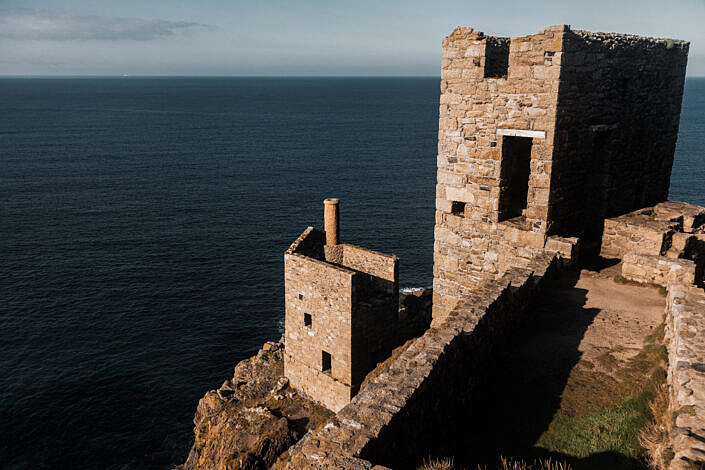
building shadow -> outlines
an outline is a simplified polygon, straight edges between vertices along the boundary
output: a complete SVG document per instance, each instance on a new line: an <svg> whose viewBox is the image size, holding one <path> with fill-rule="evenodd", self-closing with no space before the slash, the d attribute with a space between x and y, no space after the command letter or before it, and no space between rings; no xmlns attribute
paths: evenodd
<svg viewBox="0 0 705 470"><path fill-rule="evenodd" d="M616 452L606 452L579 459L535 447L537 440L548 428L561 403L571 370L580 362L582 353L577 348L600 309L585 307L587 290L575 287L579 277L579 272L568 272L555 279L546 291L541 294L523 316L524 321L513 331L480 377L472 397L448 422L446 444L433 452L437 456L453 455L458 468L473 469L485 467L490 470L496 468L502 457L528 461L550 457L554 460L568 462L573 469L630 468L646 468L640 461L628 458Z"/></svg>

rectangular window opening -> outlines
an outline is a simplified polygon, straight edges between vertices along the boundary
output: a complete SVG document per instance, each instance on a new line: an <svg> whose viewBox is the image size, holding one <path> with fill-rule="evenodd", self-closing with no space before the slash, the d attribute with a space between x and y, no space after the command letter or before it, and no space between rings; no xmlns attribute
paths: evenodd
<svg viewBox="0 0 705 470"><path fill-rule="evenodd" d="M311 327L312 323L312 318L311 314L305 313L304 314L304 326L309 327Z"/></svg>
<svg viewBox="0 0 705 470"><path fill-rule="evenodd" d="M532 139L527 137L503 136L500 170L500 184L501 188L499 206L499 220L501 221L522 215L523 210L527 208L528 185L529 181Z"/></svg>
<svg viewBox="0 0 705 470"><path fill-rule="evenodd" d="M463 216L465 211L465 207L466 203L464 202L456 201L452 201L451 208L451 213L454 215Z"/></svg>
<svg viewBox="0 0 705 470"><path fill-rule="evenodd" d="M494 37L488 37L486 43L484 78L500 78L507 77L508 73L508 66L510 42L510 38Z"/></svg>
<svg viewBox="0 0 705 470"><path fill-rule="evenodd" d="M322 371L326 373L331 373L331 356L328 352L324 351L322 351Z"/></svg>

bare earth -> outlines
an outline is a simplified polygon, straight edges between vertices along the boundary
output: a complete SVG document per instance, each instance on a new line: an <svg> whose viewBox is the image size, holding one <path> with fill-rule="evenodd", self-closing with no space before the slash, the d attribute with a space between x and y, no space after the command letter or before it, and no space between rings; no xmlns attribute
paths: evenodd
<svg viewBox="0 0 705 470"><path fill-rule="evenodd" d="M665 308L665 298L654 288L617 284L612 277L620 272L618 265L599 272L581 270L577 284L571 289L560 288L559 293L573 298L573 303L578 303L583 296L586 300L583 309L599 309L578 345L578 351L582 353L581 359L595 364L597 368L607 373L612 372L600 366L599 358L608 351L617 359L623 361L636 355L643 345L644 339L655 327L661 323Z"/></svg>

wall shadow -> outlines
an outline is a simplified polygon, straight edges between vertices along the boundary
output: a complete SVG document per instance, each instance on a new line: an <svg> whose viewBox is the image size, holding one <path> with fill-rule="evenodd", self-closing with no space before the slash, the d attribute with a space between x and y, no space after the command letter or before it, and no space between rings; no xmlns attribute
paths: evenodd
<svg viewBox="0 0 705 470"><path fill-rule="evenodd" d="M496 468L502 456L528 461L540 458L549 458L570 463L573 469L628 468L645 468L641 462L624 456L616 452L606 452L579 459L534 447L535 443L548 427L559 408L571 371L582 358L578 346L600 309L585 307L587 290L576 288L579 272L563 272L536 300L524 315L522 324L518 325L492 359L482 375L470 401L448 423L445 449L435 449L434 456L453 455L458 468L476 469L479 465L491 469Z"/></svg>

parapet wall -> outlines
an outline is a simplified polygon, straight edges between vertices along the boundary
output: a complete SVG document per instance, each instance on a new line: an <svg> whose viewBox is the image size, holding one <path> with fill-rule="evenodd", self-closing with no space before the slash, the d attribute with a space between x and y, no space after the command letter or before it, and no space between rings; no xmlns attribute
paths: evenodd
<svg viewBox="0 0 705 470"><path fill-rule="evenodd" d="M443 323L432 327L408 347L390 367L363 390L318 432L308 434L288 451L288 469L339 468L373 469L372 462L397 468L417 461L449 438L445 432L447 419L469 404L482 372L493 354L513 328L521 324L526 309L561 265L561 258L557 255L542 254L534 258L525 269L511 269L498 280L487 281L464 300Z"/></svg>

